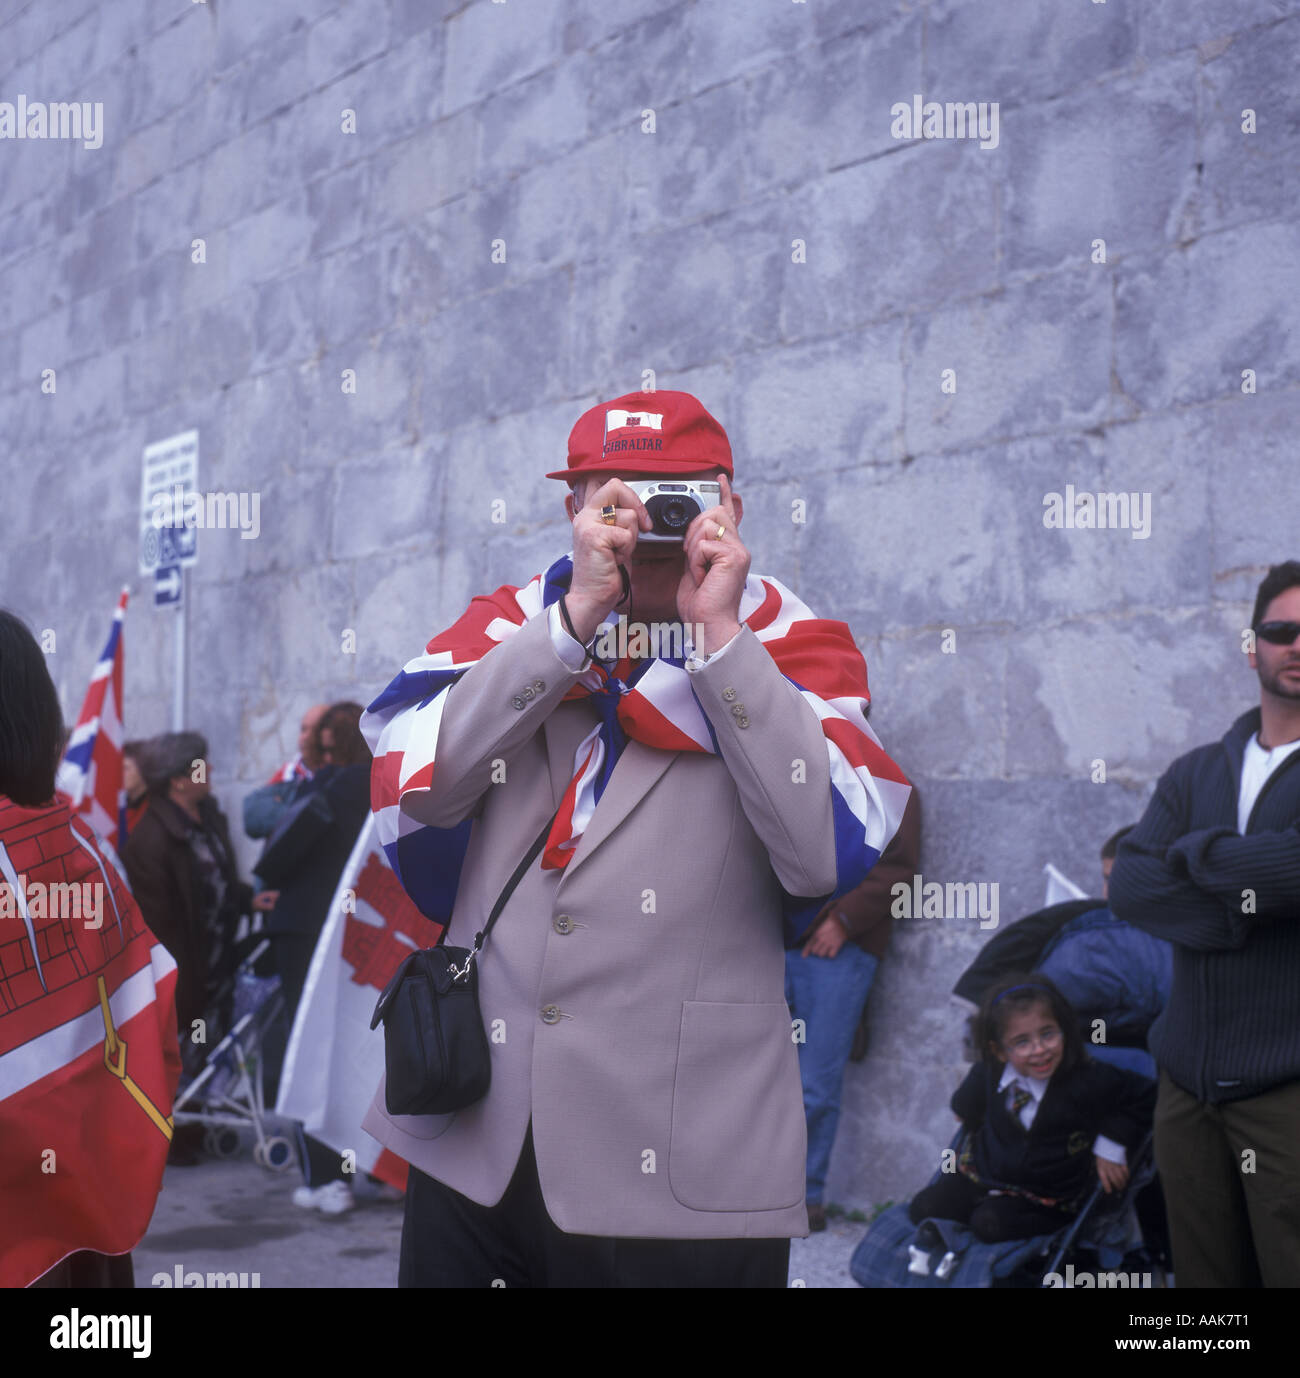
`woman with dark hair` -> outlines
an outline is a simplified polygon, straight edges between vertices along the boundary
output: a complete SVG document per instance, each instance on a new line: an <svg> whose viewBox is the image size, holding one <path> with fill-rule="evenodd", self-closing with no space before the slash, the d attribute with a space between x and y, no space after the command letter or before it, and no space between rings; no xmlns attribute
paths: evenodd
<svg viewBox="0 0 1300 1378"><path fill-rule="evenodd" d="M981 1056L950 1102L966 1128L955 1171L918 1193L908 1211L914 1224L931 1217L966 1223L983 1242L997 1242L1053 1233L1078 1211L1094 1182L1094 1168L1105 1192L1122 1189L1128 1178L1126 1158L1151 1126L1156 1089L1150 1080L1090 1058L1080 1035L1076 1013L1050 979L1040 973L1016 973L989 989L973 1024L974 1043Z"/></svg>
<svg viewBox="0 0 1300 1378"><path fill-rule="evenodd" d="M176 1000L183 1062L187 1080L199 1074L206 1056L229 1026L235 970L234 941L240 918L273 903L269 896L254 896L251 886L240 880L227 820L210 793L206 741L198 732L178 732L154 737L141 748L141 765L151 800L129 837L122 856L137 901L149 927L175 957L179 970ZM193 1124L176 1135L171 1161L184 1166L196 1162L202 1127Z"/></svg>
<svg viewBox="0 0 1300 1378"><path fill-rule="evenodd" d="M141 762L145 755L146 743L139 741L127 741L122 746L124 803L125 819L123 833L128 836L148 806L148 786L141 767Z"/></svg>
<svg viewBox="0 0 1300 1378"><path fill-rule="evenodd" d="M292 806L274 831L256 868L262 883L276 887L278 897L263 930L270 939L286 1005L286 1032L292 1029L310 964L344 866L369 811L371 754L357 725L364 709L352 701L331 704L316 726L317 754L324 763L310 779L301 783ZM351 1207L352 1197L339 1172L338 1156L315 1141L306 1139L305 1186L294 1199L335 1215ZM278 1038L265 1044L266 1072L277 1085L285 1047Z"/></svg>
<svg viewBox="0 0 1300 1378"><path fill-rule="evenodd" d="M317 755L325 764L343 768L363 764L368 770L372 759L370 750L359 728L359 720L365 710L356 702L345 701L331 705L321 717L316 729Z"/></svg>
<svg viewBox="0 0 1300 1378"><path fill-rule="evenodd" d="M277 898L263 929L275 947L288 1021L292 1024L317 939L327 916L328 906L356 837L369 811L369 778L371 755L357 725L363 709L357 704L343 701L327 709L316 728L318 757L324 762L311 779L301 782L293 804L274 830L256 867L262 883L275 888Z"/></svg>
<svg viewBox="0 0 1300 1378"><path fill-rule="evenodd" d="M170 1112L179 1073L174 1006L175 965L151 934L114 867L106 863L92 831L55 792L55 773L64 737L59 702L42 653L26 625L7 611L0 616L0 988L0 1286L132 1286L131 1252L145 1233L160 1188L171 1130Z"/></svg>

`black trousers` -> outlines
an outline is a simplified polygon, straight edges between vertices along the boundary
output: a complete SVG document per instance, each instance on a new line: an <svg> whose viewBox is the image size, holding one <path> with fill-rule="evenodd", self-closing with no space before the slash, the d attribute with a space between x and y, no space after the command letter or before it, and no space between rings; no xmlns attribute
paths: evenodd
<svg viewBox="0 0 1300 1378"><path fill-rule="evenodd" d="M315 934L275 933L270 935L272 968L281 980L281 994L284 1004L284 1018L275 1020L268 1029L262 1045L263 1089L268 1104L273 1106L276 1099L288 1041L300 1002L317 940Z"/></svg>
<svg viewBox="0 0 1300 1378"><path fill-rule="evenodd" d="M915 1225L928 1218L952 1220L968 1225L977 1238L986 1243L994 1243L1054 1233L1069 1221L1064 1211L1038 1205L1023 1198L1011 1195L989 1196L986 1188L979 1186L959 1172L942 1177L916 1195L909 1208L909 1217Z"/></svg>
<svg viewBox="0 0 1300 1378"><path fill-rule="evenodd" d="M530 1124L516 1170L500 1204L484 1208L413 1167L408 1178L399 1270L400 1287L786 1287L789 1266L789 1239L661 1239L611 1238L561 1232L547 1214L539 1185Z"/></svg>

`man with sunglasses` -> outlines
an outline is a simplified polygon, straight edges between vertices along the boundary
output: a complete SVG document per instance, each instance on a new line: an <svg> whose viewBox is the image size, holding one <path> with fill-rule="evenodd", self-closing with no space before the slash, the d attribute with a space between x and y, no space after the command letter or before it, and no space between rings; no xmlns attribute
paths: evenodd
<svg viewBox="0 0 1300 1378"><path fill-rule="evenodd" d="M1189 751L1165 772L1140 823L1120 843L1110 883L1110 907L1118 916L1174 944L1173 986L1167 1007L1152 1027L1150 1043L1161 1069L1154 1144L1169 1215L1174 1272L1179 1287L1300 1287L1300 560L1273 566L1258 590L1247 645L1249 663L1260 679L1260 706L1240 716L1221 741Z"/></svg>

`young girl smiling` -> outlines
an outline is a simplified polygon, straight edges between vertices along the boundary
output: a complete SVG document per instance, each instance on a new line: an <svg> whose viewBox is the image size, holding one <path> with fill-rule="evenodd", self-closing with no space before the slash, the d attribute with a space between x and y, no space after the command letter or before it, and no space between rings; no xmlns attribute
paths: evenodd
<svg viewBox="0 0 1300 1378"><path fill-rule="evenodd" d="M1127 1157L1150 1128L1156 1093L1154 1082L1090 1058L1079 1034L1077 1016L1051 979L1035 973L1011 976L990 990L974 1023L976 1045L982 1054L950 1101L965 1129L954 1170L917 1194L908 1212L914 1224L931 1217L966 1222L980 1240L995 1242L1054 1232L1077 1212L1093 1183L1093 1167L1106 1193L1124 1188L1128 1180Z"/></svg>

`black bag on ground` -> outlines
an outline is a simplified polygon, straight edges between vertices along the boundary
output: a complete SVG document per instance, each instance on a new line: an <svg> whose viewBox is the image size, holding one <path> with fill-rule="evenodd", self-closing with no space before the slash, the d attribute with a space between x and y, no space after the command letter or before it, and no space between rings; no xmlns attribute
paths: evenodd
<svg viewBox="0 0 1300 1378"><path fill-rule="evenodd" d="M370 1027L385 1023L385 1102L389 1115L446 1114L466 1107L485 1097L490 1086L490 1054L479 1005L476 959L497 918L526 870L542 849L554 820L553 814L515 870L470 949L446 946L444 929L435 947L415 952L403 960L378 999Z"/></svg>

